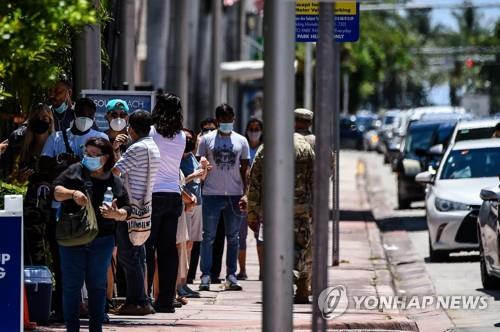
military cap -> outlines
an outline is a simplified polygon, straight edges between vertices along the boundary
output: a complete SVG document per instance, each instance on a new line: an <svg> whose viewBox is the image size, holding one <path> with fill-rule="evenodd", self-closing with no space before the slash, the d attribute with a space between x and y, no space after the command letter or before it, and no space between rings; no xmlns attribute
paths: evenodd
<svg viewBox="0 0 500 332"><path fill-rule="evenodd" d="M307 109L303 108L299 108L294 110L294 114L296 119L299 119L311 121L313 120L314 113L311 111Z"/></svg>

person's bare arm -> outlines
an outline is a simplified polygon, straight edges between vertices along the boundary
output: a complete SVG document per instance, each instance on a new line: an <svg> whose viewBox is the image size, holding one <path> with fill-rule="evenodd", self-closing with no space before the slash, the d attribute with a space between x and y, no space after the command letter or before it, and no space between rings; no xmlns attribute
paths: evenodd
<svg viewBox="0 0 500 332"><path fill-rule="evenodd" d="M85 194L80 191L76 190L68 189L62 186L56 186L54 192L54 196L55 200L60 202L68 200L74 200L77 205L81 206L86 206L88 202L88 200Z"/></svg>
<svg viewBox="0 0 500 332"><path fill-rule="evenodd" d="M240 175L243 183L244 189L244 191L242 192L246 193L248 185L248 178L247 173L249 164L249 160L247 159L243 159L242 161L241 159L240 170Z"/></svg>

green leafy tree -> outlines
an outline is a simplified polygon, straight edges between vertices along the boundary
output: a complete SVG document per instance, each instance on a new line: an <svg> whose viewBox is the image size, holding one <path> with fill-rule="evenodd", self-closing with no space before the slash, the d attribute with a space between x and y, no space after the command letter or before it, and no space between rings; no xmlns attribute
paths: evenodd
<svg viewBox="0 0 500 332"><path fill-rule="evenodd" d="M99 19L98 11L92 5L90 1L84 0L26 0L22 1L0 1L0 67L0 108L7 111L25 113L29 111L31 105L42 97L48 88L61 73L71 71L71 44L74 34L87 25L96 23Z"/></svg>

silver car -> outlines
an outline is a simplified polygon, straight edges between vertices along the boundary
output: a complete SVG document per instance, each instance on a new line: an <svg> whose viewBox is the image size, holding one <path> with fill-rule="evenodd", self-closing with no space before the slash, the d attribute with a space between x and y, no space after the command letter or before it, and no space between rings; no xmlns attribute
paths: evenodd
<svg viewBox="0 0 500 332"><path fill-rule="evenodd" d="M500 171L500 139L483 139L458 142L448 149L435 175L430 172L419 173L416 177L416 182L427 183L426 196L426 204L427 222L429 234L430 261L442 261L447 259L450 252L464 250L473 250L478 248L477 226L477 219L482 201L479 194L482 188L499 184L497 176Z"/></svg>
<svg viewBox="0 0 500 332"><path fill-rule="evenodd" d="M485 289L500 289L500 235L499 214L500 188L497 184L497 186L486 188L481 191L481 196L483 203L479 212L479 216L477 220L480 251L480 267L482 284Z"/></svg>

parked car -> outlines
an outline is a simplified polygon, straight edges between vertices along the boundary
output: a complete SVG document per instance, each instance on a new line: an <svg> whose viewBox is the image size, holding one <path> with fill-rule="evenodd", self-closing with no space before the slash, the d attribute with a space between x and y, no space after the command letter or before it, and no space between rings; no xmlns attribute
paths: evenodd
<svg viewBox="0 0 500 332"><path fill-rule="evenodd" d="M450 144L460 141L476 139L482 139L491 138L495 130L495 126L499 123L499 119L481 119L483 120L467 121L460 121L457 125L453 134L450 140Z"/></svg>
<svg viewBox="0 0 500 332"><path fill-rule="evenodd" d="M437 167L443 153L443 147L447 146L448 142L456 124L456 121L435 122L433 121L412 121L408 127L407 134L403 141L401 150L393 164L393 170L397 173L398 195L398 205L400 209L409 208L412 202L421 201L425 199L425 194L424 187L415 181L415 176L429 167Z"/></svg>
<svg viewBox="0 0 500 332"><path fill-rule="evenodd" d="M417 183L427 184L426 201L426 211L429 234L429 244L430 260L434 262L446 260L450 252L464 250L478 249L477 219L482 201L479 194L482 188L498 184L497 176L500 169L500 140L496 139L459 141L448 149L435 175L428 171L420 173L415 178Z"/></svg>
<svg viewBox="0 0 500 332"><path fill-rule="evenodd" d="M480 268L482 285L486 289L500 289L500 236L499 238L500 230L499 208L500 202L500 186L498 185L492 187L484 188L481 192L480 196L483 201L479 213L477 220L477 230L479 242L480 254Z"/></svg>
<svg viewBox="0 0 500 332"><path fill-rule="evenodd" d="M362 150L363 146L363 134L356 123L356 116L353 115L349 116L342 116L340 120L340 147L343 148Z"/></svg>
<svg viewBox="0 0 500 332"><path fill-rule="evenodd" d="M399 150L397 144L396 140L400 138L398 134L398 130L401 125L403 112L399 110L390 110L385 112L381 119L381 125L378 131L379 141L377 151L384 155L384 162L387 163L391 162L390 154L395 152L395 150Z"/></svg>

